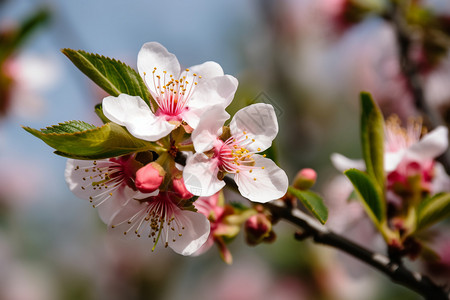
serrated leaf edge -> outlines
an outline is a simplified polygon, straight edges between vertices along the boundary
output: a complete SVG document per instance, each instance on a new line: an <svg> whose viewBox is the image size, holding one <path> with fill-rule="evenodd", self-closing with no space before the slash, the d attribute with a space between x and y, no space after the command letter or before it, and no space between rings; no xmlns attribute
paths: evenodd
<svg viewBox="0 0 450 300"><path fill-rule="evenodd" d="M93 129L88 129L81 131L76 132L58 133L45 133L41 131L44 130L50 129L56 126L68 124L68 122L72 122L71 121L67 121L63 123L59 123L56 125L52 125L45 128L37 129L32 128L27 126L22 126L23 129L31 133L31 131L36 132L43 135L50 136L70 135L75 135L89 132L102 129L106 126L110 126L111 123L106 123L98 127L92 128Z"/></svg>

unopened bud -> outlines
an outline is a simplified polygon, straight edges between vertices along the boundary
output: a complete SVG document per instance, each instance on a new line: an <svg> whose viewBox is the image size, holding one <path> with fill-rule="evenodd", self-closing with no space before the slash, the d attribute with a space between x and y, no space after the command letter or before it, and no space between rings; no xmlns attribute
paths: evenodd
<svg viewBox="0 0 450 300"><path fill-rule="evenodd" d="M246 237L247 243L251 245L255 245L263 241L267 237L269 237L272 230L272 224L266 215L262 213L257 214L252 216L246 221L245 226Z"/></svg>
<svg viewBox="0 0 450 300"><path fill-rule="evenodd" d="M159 188L164 178L166 172L164 170L159 164L155 162L151 162L138 170L136 173L136 178L135 182L136 188L140 191L144 193L149 193L153 192Z"/></svg>
<svg viewBox="0 0 450 300"><path fill-rule="evenodd" d="M293 186L298 189L303 190L307 190L312 187L315 183L317 178L317 175L316 171L310 168L304 168L298 172L294 180Z"/></svg>
<svg viewBox="0 0 450 300"><path fill-rule="evenodd" d="M173 190L180 198L184 199L188 199L194 196L192 194L187 190L185 185L184 182L183 177L178 178L174 177L172 181L172 186Z"/></svg>

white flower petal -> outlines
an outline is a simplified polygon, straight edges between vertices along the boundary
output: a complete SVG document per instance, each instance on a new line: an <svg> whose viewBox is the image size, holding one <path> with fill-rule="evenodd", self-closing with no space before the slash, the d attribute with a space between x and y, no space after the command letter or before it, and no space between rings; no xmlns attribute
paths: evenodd
<svg viewBox="0 0 450 300"><path fill-rule="evenodd" d="M180 114L181 119L185 121L188 125L194 129L197 128L198 125L205 111L206 110L202 108L198 109L188 109L190 108L186 109Z"/></svg>
<svg viewBox="0 0 450 300"><path fill-rule="evenodd" d="M149 141L155 141L169 134L176 126L168 122L162 117L156 117L151 111L147 104L138 96L131 96L124 94L122 94L117 97L110 96L103 99L103 111L106 117L112 121L122 126L125 126L132 135L138 138Z"/></svg>
<svg viewBox="0 0 450 300"><path fill-rule="evenodd" d="M238 84L237 79L230 75L224 75L205 80L200 84L196 87L189 101L188 105L189 109L193 109L200 110L204 112L211 108L211 107L219 105L225 108L229 105L233 98L237 88Z"/></svg>
<svg viewBox="0 0 450 300"><path fill-rule="evenodd" d="M401 150L394 152L385 152L384 155L384 169L386 172L390 172L394 171L403 159L404 158L406 153L405 149L401 149Z"/></svg>
<svg viewBox="0 0 450 300"><path fill-rule="evenodd" d="M256 154L252 156L255 161L255 169L253 169L251 173L248 171L242 171L235 174L235 181L242 196L246 197L252 201L263 203L280 198L285 195L288 187L288 178L285 172L280 168L271 160Z"/></svg>
<svg viewBox="0 0 450 300"><path fill-rule="evenodd" d="M172 130L176 128L174 124L167 122L163 116L158 117L150 118L137 117L132 120L126 124L126 127L131 134L136 137L144 140L151 141L156 141L168 135Z"/></svg>
<svg viewBox="0 0 450 300"><path fill-rule="evenodd" d="M168 236L166 241L171 248L177 253L184 255L191 255L197 251L207 240L210 232L210 223L204 215L195 212L180 210L175 217L179 228L184 227L181 231L181 237L177 229L174 231L169 228L165 227L163 234Z"/></svg>
<svg viewBox="0 0 450 300"><path fill-rule="evenodd" d="M204 81L211 78L219 76L223 76L224 74L222 67L217 63L212 61L208 61L202 64L190 67L188 72L184 71L181 73L180 77L186 76L186 80L188 80L188 82L193 82L192 78L193 79L194 79L199 82L199 85ZM194 74L198 75L197 76L196 80L193 75L193 74ZM201 78L197 77L201 76Z"/></svg>
<svg viewBox="0 0 450 300"><path fill-rule="evenodd" d="M65 178L70 190L79 198L90 201L97 206L100 217L104 223L109 224L111 217L118 213L129 201L131 199L135 197L138 193L124 183L116 187L114 185L100 189L92 184L101 180L92 170L101 167L112 165L115 165L107 160L98 160L94 166L93 161L69 159L66 164L65 174Z"/></svg>
<svg viewBox="0 0 450 300"><path fill-rule="evenodd" d="M183 171L183 177L185 185L188 191L193 194L199 196L210 196L222 189L225 183L217 178L218 170L218 160L208 158L205 154L201 153L195 153L192 157L188 158L186 165Z"/></svg>
<svg viewBox="0 0 450 300"><path fill-rule="evenodd" d="M143 219L138 217L138 215L142 217L146 215L146 211L148 207L147 202L137 200L133 198L129 200L123 205L121 209L114 214L110 216L108 225L111 225L118 228L119 231L124 231L130 228L134 228L135 224L134 223L138 222ZM134 216L133 222L127 222Z"/></svg>
<svg viewBox="0 0 450 300"><path fill-rule="evenodd" d="M360 159L356 160L350 159L338 153L334 153L330 156L333 165L338 171L342 172L348 169L353 168L360 170L365 170L365 165L364 160Z"/></svg>
<svg viewBox="0 0 450 300"><path fill-rule="evenodd" d="M196 152L204 152L213 148L214 143L217 139L222 133L222 128L224 123L230 116L225 110L225 109L219 106L212 109L206 114L203 116L195 130L193 132L191 136Z"/></svg>
<svg viewBox="0 0 450 300"><path fill-rule="evenodd" d="M144 44L138 54L137 63L138 70L140 75L146 83L150 91L153 95L156 93L155 86L153 79L158 75L162 78L164 78L164 75L168 76L173 75L176 79L180 74L180 65L175 55L167 51L165 47L160 44L156 42L150 42ZM155 66L156 68L154 75L153 73ZM164 71L168 72L165 75L163 72Z"/></svg>
<svg viewBox="0 0 450 300"><path fill-rule="evenodd" d="M129 188L123 188L115 195L97 207L99 216L100 218L105 224L110 225L114 217L127 207L130 202L138 202L135 200L133 200L136 192Z"/></svg>
<svg viewBox="0 0 450 300"><path fill-rule="evenodd" d="M443 165L438 162L436 162L434 168L434 172L435 172L431 190L432 194L436 194L442 192L450 192L450 176L447 174Z"/></svg>
<svg viewBox="0 0 450 300"><path fill-rule="evenodd" d="M104 98L102 104L103 112L108 119L117 124L124 126L136 117L141 118L155 118L153 114L147 104L138 96L132 96L125 94L120 94L118 97L110 96Z"/></svg>
<svg viewBox="0 0 450 300"><path fill-rule="evenodd" d="M206 241L197 251L190 255L193 256L199 256L207 252L214 244L214 239L212 235L211 237L211 233L210 231L210 235Z"/></svg>
<svg viewBox="0 0 450 300"><path fill-rule="evenodd" d="M250 139L254 139L256 140L245 147L250 151L256 151L258 152L263 151L271 146L273 140L276 136L278 132L278 125L275 112L272 106L268 104L258 103L246 107L238 111L234 116L230 124L230 131L233 136L241 135L244 131L249 138Z"/></svg>
<svg viewBox="0 0 450 300"><path fill-rule="evenodd" d="M448 130L445 126L440 126L435 129L424 136L417 143L412 145L407 151L407 156L411 155L414 157L421 159L433 159L445 152L448 147Z"/></svg>
<svg viewBox="0 0 450 300"><path fill-rule="evenodd" d="M91 192L81 188L81 186L86 185L82 179L86 176L80 172L75 172L75 168L93 167L92 161L82 160L78 160L68 159L66 163L65 175L65 179L68 186L71 191L78 197L85 200L89 200L90 193Z"/></svg>

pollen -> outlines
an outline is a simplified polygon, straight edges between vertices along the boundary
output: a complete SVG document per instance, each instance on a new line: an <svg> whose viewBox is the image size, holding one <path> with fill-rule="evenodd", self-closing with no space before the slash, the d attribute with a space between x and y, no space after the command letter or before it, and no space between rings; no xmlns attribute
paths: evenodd
<svg viewBox="0 0 450 300"><path fill-rule="evenodd" d="M385 133L386 137L385 141L385 145L388 151L396 151L407 148L416 143L420 140L421 136L426 133L426 128L422 124L422 118L409 118L406 128L402 127L400 118L396 115L391 115L386 121L386 129Z"/></svg>
<svg viewBox="0 0 450 300"><path fill-rule="evenodd" d="M221 164L219 166L220 170L226 173L233 173L238 174L243 171L251 173L255 166L255 161L252 156L257 152L251 151L246 147L255 141L248 136L246 131L244 131L240 134L237 134L230 137L225 141L218 154L219 158Z"/></svg>
<svg viewBox="0 0 450 300"><path fill-rule="evenodd" d="M179 76L176 74L168 74L166 70L162 70L163 77L155 73L156 69L154 67L153 76L153 88L148 87L150 80L144 80L148 88L156 92L155 101L159 108L160 113L167 116L170 119L174 118L177 119L180 114L188 107L188 102L195 90L195 87L198 83L197 73L193 78L193 82L191 83L185 80L187 76ZM185 69L186 73L190 71L189 69Z"/></svg>

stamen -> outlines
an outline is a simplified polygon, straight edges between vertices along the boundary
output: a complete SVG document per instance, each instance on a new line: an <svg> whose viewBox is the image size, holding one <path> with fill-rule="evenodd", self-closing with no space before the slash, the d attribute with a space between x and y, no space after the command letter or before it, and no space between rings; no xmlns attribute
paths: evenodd
<svg viewBox="0 0 450 300"><path fill-rule="evenodd" d="M168 117L176 119L187 106L190 98L194 90L193 87L198 84L195 80L191 85L186 79L186 75L176 79L173 74L169 74L169 79L166 80L167 71L163 70L163 78L153 72L153 89L149 89L155 91L156 95L154 95L155 101L159 108L159 112L168 116ZM189 72L188 68L185 72ZM193 77L196 78L197 74Z"/></svg>

